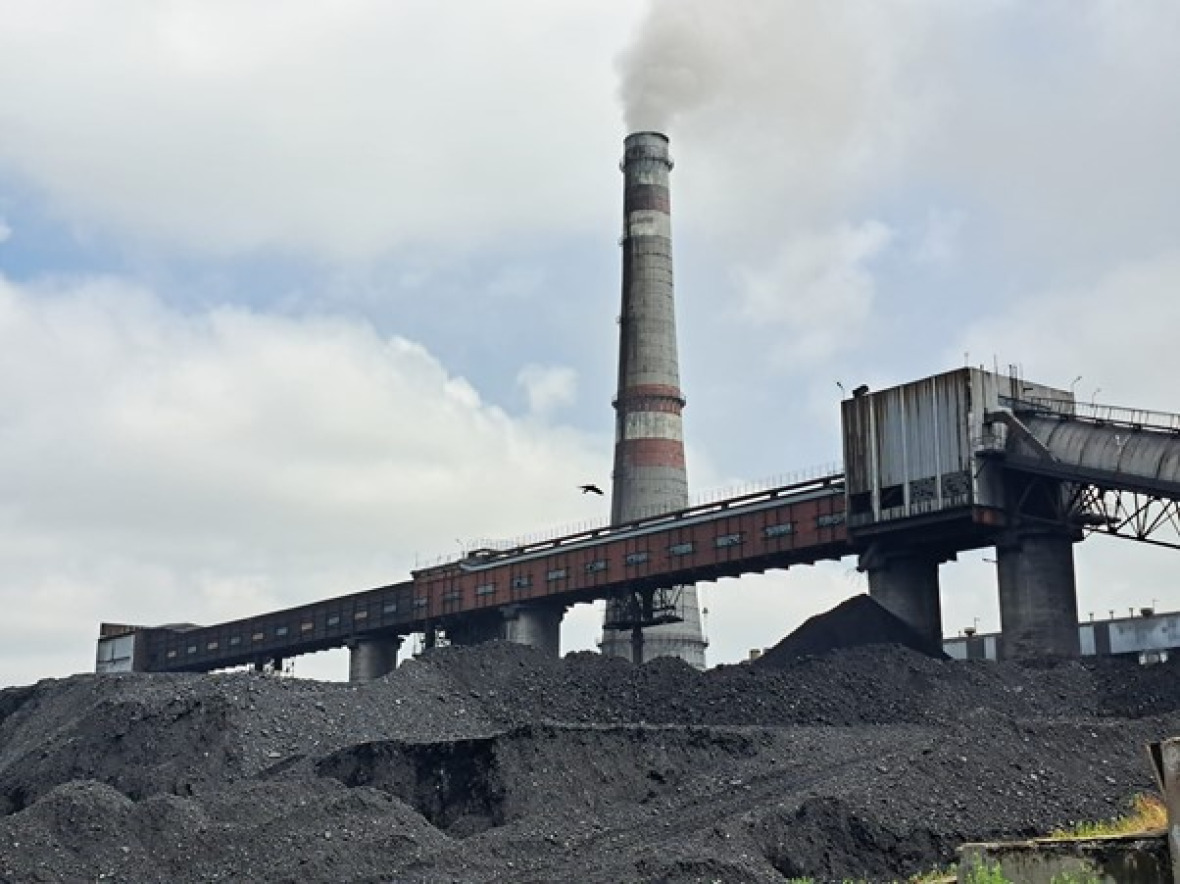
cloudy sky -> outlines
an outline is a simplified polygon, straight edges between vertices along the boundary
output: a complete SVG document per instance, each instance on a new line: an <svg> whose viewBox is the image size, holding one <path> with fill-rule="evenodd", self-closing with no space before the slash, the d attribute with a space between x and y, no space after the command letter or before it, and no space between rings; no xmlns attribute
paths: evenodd
<svg viewBox="0 0 1180 884"><path fill-rule="evenodd" d="M606 519L606 502L577 494L578 483L610 480L619 295L620 143L630 129L658 127L670 134L680 348L691 487L702 494L839 462L838 382L884 387L965 364L1019 365L1026 376L1101 402L1180 412L1174 380L1180 373L1180 7L1172 0L984 0L964 5L925 0L566 0L345 0L0 0L0 605L0 686L91 670L98 623L215 622L404 579L412 568L488 538L513 538ZM735 661L866 586L850 561L702 587L712 663ZM1080 615L1146 604L1180 609L1176 553L1094 537L1077 548ZM999 626L988 552L942 566L944 631ZM587 605L567 615L565 650L593 647L598 613ZM296 675L344 678L347 661L338 653L297 660Z"/></svg>

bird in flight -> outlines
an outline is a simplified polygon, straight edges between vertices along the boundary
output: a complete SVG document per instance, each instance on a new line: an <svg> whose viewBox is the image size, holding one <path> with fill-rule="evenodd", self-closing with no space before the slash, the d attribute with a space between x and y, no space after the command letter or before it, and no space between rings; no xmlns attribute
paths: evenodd
<svg viewBox="0 0 1180 884"><path fill-rule="evenodd" d="M583 494L592 493L594 494L603 495L604 493L596 484L584 484L580 486L580 488Z"/></svg>

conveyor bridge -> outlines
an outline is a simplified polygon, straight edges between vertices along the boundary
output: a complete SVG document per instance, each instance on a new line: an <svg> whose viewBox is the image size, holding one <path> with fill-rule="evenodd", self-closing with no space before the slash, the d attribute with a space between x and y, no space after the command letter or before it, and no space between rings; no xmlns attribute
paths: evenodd
<svg viewBox="0 0 1180 884"><path fill-rule="evenodd" d="M561 613L570 605L600 599L640 599L634 630L653 622L651 598L677 586L856 555L873 597L933 643L941 639L939 566L967 548L995 547L1005 654L1078 653L1072 544L1089 530L1180 548L1180 415L1076 404L1072 393L973 368L963 368L875 393L862 389L842 403L845 471L661 515L502 549L482 549L413 573L410 580L212 626L127 627L103 624L99 644L99 671L207 671L348 646L364 678L394 666L398 638L417 633L466 643L504 636L556 652Z"/></svg>
<svg viewBox="0 0 1180 884"><path fill-rule="evenodd" d="M845 529L843 475L833 475L703 505L618 526L606 527L504 550L480 550L456 560L414 572L413 579L284 610L207 627L167 627L136 629L134 669L152 671L206 671L346 646L349 642L376 636L406 635L441 628L481 614L502 616L507 608L541 602L568 605L607 597L626 588L696 582L843 557L850 552ZM113 627L107 627L107 638L114 638Z"/></svg>
<svg viewBox="0 0 1180 884"><path fill-rule="evenodd" d="M1062 506L1086 529L1176 548L1180 546L1180 415L1070 402L1036 399L1028 401L1013 400L1006 403L1023 430L1010 437L1002 458L1006 468L1063 483L1069 491Z"/></svg>

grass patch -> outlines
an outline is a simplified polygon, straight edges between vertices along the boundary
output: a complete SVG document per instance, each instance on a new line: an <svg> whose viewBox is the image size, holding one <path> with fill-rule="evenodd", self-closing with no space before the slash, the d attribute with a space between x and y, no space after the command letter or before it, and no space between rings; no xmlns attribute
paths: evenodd
<svg viewBox="0 0 1180 884"><path fill-rule="evenodd" d="M1162 799L1154 795L1146 794L1138 794L1132 798L1127 812L1117 817L1104 821L1079 823L1072 826L1053 830L1049 837L1056 839L1113 837L1161 830L1167 828L1167 811Z"/></svg>

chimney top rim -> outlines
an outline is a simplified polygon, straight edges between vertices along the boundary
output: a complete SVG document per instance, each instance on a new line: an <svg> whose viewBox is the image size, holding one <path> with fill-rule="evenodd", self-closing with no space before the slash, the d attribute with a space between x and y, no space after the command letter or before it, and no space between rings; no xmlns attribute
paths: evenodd
<svg viewBox="0 0 1180 884"><path fill-rule="evenodd" d="M638 139L650 137L658 138L666 142L670 141L669 137L664 133L656 130L639 130L628 133L623 141L628 142L634 139Z"/></svg>

